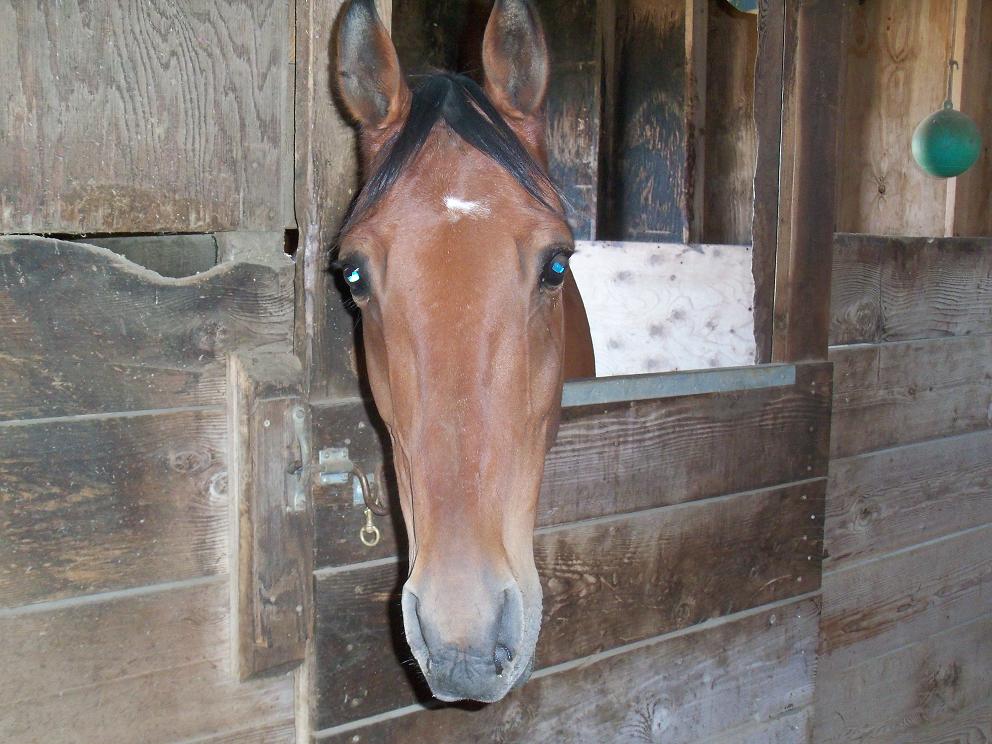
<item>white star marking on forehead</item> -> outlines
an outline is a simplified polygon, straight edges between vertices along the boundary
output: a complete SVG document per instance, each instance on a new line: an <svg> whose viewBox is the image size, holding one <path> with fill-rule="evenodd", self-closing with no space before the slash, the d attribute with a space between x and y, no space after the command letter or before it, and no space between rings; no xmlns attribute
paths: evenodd
<svg viewBox="0 0 992 744"><path fill-rule="evenodd" d="M463 215L471 217L487 217L491 212L490 208L483 202L470 201L461 199L454 196L449 195L444 197L444 203L451 216L455 217Z"/></svg>

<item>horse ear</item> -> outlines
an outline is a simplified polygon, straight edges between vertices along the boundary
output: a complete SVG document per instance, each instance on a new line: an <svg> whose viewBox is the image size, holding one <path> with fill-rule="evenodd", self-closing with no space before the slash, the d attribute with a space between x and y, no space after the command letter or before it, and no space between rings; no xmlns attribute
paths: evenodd
<svg viewBox="0 0 992 744"><path fill-rule="evenodd" d="M385 27L380 20L373 0L350 0L341 18L337 36L336 70L339 93L347 109L362 127L368 129L382 129L395 123L404 115L409 99L409 90L404 80L396 51Z"/></svg>
<svg viewBox="0 0 992 744"><path fill-rule="evenodd" d="M487 94L503 113L514 118L522 118L538 113L544 103L549 74L549 58L544 34L537 14L528 0L496 0L486 28L483 44L483 60Z"/></svg>

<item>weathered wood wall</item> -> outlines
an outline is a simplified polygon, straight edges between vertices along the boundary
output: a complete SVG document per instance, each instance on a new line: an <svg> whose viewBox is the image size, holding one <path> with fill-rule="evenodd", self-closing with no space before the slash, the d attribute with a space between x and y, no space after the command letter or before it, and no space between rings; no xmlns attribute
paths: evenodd
<svg viewBox="0 0 992 744"><path fill-rule="evenodd" d="M0 233L208 232L218 230L278 230L293 223L291 156L293 130L290 103L288 4L285 0L219 0L207 3L131 3L114 0L50 2L46 0L2 0L0 8L0 101Z"/></svg>
<svg viewBox="0 0 992 744"><path fill-rule="evenodd" d="M807 742L813 644L806 636L816 628L817 603L802 599L818 589L830 379L829 365L800 365L794 385L565 409L559 441L550 454L539 508L536 553L545 593L543 629L538 651L538 680L474 717L455 707L429 713L417 703L428 700L413 671L403 664L406 655L395 599L406 573L402 540L390 518L380 520L384 541L370 550L357 541L362 507L352 505L351 487L320 487L316 499L317 533L316 737L338 741L416 741L431 729L434 741L462 741L498 729L506 741L530 741L541 730L561 742L638 741L645 731L662 732L665 742L748 740L778 730L781 741ZM380 446L373 431L356 438L354 423L365 415L361 403L315 408L317 435L328 447L346 443L358 452ZM728 637L739 638L740 648L724 662L727 684L709 690L711 655L720 655ZM737 683L750 685L754 675L770 680L760 696L731 691ZM591 692L607 675L613 692L603 697ZM670 666L665 660L689 653L692 664ZM703 720L686 712L696 706ZM723 694L737 700L725 707Z"/></svg>
<svg viewBox="0 0 992 744"><path fill-rule="evenodd" d="M835 375L830 474L827 495L826 549L819 667L816 692L815 741L821 744L859 744L977 742L992 738L992 497L992 240L935 240L839 235L835 243L832 347Z"/></svg>
<svg viewBox="0 0 992 744"><path fill-rule="evenodd" d="M838 185L838 230L849 232L917 236L992 235L989 217L992 159L989 143L992 132L988 104L992 81L992 7L981 0L918 0L910 11L902 0L876 0L848 4L845 19L846 56ZM936 179L925 174L913 161L909 142L919 121L940 108L946 95L948 62L953 51L961 66L956 75L954 104L974 118L983 132L985 145L980 160L969 173L958 179Z"/></svg>
<svg viewBox="0 0 992 744"><path fill-rule="evenodd" d="M232 521L227 486L226 355L235 348L286 346L292 338L293 267L287 258L270 266L227 262L193 278L165 279L99 247L38 238L4 238L0 240L0 520L0 666L0 740L24 744L32 742L294 742L294 676L284 675L240 684L231 667L229 534Z"/></svg>

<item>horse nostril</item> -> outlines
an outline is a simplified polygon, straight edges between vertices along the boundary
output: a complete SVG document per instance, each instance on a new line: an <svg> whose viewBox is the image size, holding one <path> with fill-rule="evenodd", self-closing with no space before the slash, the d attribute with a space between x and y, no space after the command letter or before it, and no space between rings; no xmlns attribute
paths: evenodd
<svg viewBox="0 0 992 744"><path fill-rule="evenodd" d="M493 656L493 660L497 675L502 675L505 666L513 661L513 655L509 648L500 643L497 643L494 649Z"/></svg>

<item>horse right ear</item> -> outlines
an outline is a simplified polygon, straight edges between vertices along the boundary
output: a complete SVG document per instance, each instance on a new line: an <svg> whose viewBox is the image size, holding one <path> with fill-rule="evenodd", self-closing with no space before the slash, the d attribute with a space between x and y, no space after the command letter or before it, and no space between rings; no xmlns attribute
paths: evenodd
<svg viewBox="0 0 992 744"><path fill-rule="evenodd" d="M404 80L395 48L385 27L380 20L373 0L350 0L342 15L337 35L336 65L338 88L342 99L349 112L365 130L386 128L398 122L405 113L409 103L410 92Z"/></svg>

